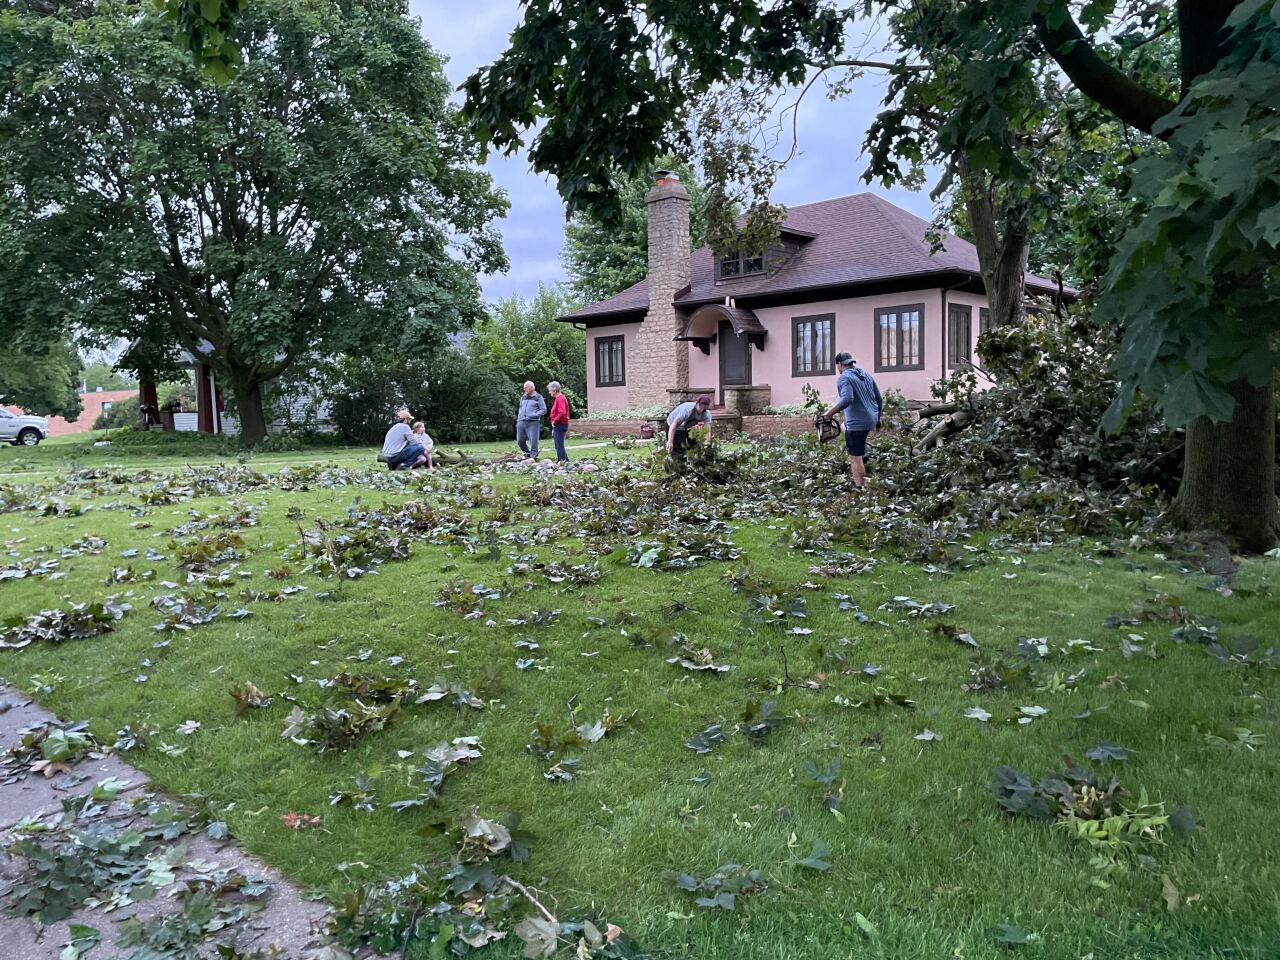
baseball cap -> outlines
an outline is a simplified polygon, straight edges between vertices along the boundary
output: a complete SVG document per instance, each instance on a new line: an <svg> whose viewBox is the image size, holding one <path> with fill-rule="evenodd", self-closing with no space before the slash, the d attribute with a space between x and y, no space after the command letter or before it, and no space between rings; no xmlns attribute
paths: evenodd
<svg viewBox="0 0 1280 960"><path fill-rule="evenodd" d="M710 396L704 394L698 396L695 401L696 404L701 404L709 407L712 401Z"/></svg>
<svg viewBox="0 0 1280 960"><path fill-rule="evenodd" d="M843 365L849 365L855 362L851 354L847 352L840 352L835 356L834 361L835 363Z"/></svg>

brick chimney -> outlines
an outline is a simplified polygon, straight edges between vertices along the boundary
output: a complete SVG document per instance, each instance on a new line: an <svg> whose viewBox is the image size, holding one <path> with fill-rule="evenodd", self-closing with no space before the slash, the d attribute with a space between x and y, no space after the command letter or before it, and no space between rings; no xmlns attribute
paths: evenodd
<svg viewBox="0 0 1280 960"><path fill-rule="evenodd" d="M684 389L688 387L688 344L672 341L682 328L685 318L672 304L675 295L689 285L690 233L689 196L676 174L669 171L655 171L656 182L647 195L648 289L649 309L635 337L632 355L627 358L628 401L631 406L667 405L669 388Z"/></svg>

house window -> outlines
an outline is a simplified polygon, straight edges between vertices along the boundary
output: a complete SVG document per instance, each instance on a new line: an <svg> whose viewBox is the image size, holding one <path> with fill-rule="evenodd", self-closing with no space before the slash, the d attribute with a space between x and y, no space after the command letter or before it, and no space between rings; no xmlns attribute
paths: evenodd
<svg viewBox="0 0 1280 960"><path fill-rule="evenodd" d="M609 336L595 338L596 362L596 387L624 386L625 379L624 336Z"/></svg>
<svg viewBox="0 0 1280 960"><path fill-rule="evenodd" d="M879 308L875 311L877 334L876 371L924 370L924 303L910 305Z"/></svg>
<svg viewBox="0 0 1280 960"><path fill-rule="evenodd" d="M834 314L793 318L793 376L833 374L834 370Z"/></svg>
<svg viewBox="0 0 1280 960"><path fill-rule="evenodd" d="M972 336L971 321L971 307L967 305L948 304L947 344L948 366L953 368L970 365Z"/></svg>
<svg viewBox="0 0 1280 960"><path fill-rule="evenodd" d="M989 308L983 307L979 309L979 335L983 334L987 332L991 329L991 314Z"/></svg>
<svg viewBox="0 0 1280 960"><path fill-rule="evenodd" d="M734 250L726 253L719 261L719 279L726 279L761 273L764 268L764 259L762 255L750 256L744 254L740 251Z"/></svg>

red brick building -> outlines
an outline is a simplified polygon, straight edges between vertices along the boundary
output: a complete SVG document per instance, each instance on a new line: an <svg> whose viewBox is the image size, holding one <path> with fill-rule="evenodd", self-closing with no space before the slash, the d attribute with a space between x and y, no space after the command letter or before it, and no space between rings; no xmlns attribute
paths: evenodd
<svg viewBox="0 0 1280 960"><path fill-rule="evenodd" d="M61 417L52 416L47 418L50 436L59 436L89 432L95 420L103 410L118 402L137 397L139 391L135 388L118 390L106 390L82 393L79 395L83 405L83 411L73 422ZM28 412L14 406L8 405L4 408L16 414L23 414Z"/></svg>

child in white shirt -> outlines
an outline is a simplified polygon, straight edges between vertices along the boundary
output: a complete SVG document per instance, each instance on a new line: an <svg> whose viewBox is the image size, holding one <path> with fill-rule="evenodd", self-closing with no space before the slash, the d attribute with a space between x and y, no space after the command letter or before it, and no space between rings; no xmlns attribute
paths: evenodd
<svg viewBox="0 0 1280 960"><path fill-rule="evenodd" d="M426 463L428 470L434 471L433 455L434 443L431 437L426 433L423 421L414 421L412 428L417 442L421 444L425 452L426 458Z"/></svg>

